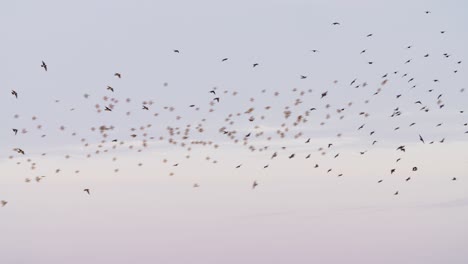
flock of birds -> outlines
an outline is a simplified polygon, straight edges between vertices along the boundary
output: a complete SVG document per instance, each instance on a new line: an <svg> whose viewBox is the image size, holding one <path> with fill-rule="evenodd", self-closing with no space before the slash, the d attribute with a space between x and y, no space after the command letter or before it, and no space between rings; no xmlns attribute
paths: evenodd
<svg viewBox="0 0 468 264"><path fill-rule="evenodd" d="M249 99L250 106L235 113L228 113L224 118L224 124L215 124L217 128L205 125L209 121L207 115L224 106L222 102L232 100L240 93L228 90L220 91L217 87L206 90L207 104L190 104L178 112L175 106L163 106L162 112L154 112L154 101L149 99L137 104L140 111L146 111L151 116L157 117L166 113L177 121L184 120L183 112L187 111L198 112L206 110L199 120L191 120L184 126L174 126L175 122L170 122L165 129L165 134L151 135L152 122L131 127L129 133L121 131L118 124L93 126L89 129L101 140L92 142L83 137L79 142L86 151L82 154L87 158L119 152L124 147L131 151L141 152L148 148L151 143L156 141L165 142L174 148L178 147L187 153L181 160L176 161L169 165L173 167L183 166L183 158L189 159L194 148L199 147L218 149L227 143L241 146L252 152L265 153L270 162L258 165L267 170L280 155L289 160L300 158L307 160L313 159L312 151L317 151L318 156L327 156L333 160L339 159L341 153L334 151L335 142L330 142L313 150L301 158L297 153L288 153L288 147L269 144L268 142L282 142L285 138L300 141L306 147L310 145L311 141L300 128L306 126L325 126L331 119L336 117L337 122L344 119L344 113L351 112L352 108L357 108L355 119L364 120L371 115L360 105L351 102L338 106L333 106L326 101L332 94L327 89L316 95L311 89L305 90L293 89L292 93L297 96L292 105L287 105L283 108L260 101L253 97ZM94 103L95 114L121 115L130 119L133 111L116 111L116 109L125 109L121 101L130 106L134 106L132 98L122 98L118 96L119 88L108 86L102 89L107 94ZM376 90L370 90L364 104L368 103L373 98L381 95L385 86L396 78L404 79L409 87L408 91L417 87L415 79L410 73L395 70L383 74ZM444 94L435 89L427 90L427 93L436 93L432 102L415 101L412 107L417 106L419 111L426 113L445 110ZM358 155L366 155L378 141L375 136L378 132L375 127L368 130L369 124L365 123L353 129L372 139ZM19 146L12 149L13 154L9 155L10 160L25 158L33 172L38 166L33 157L28 157L28 148ZM454 68L452 73L457 74L462 60L453 59L453 54L433 54L446 58L449 66ZM428 141L421 133L415 132L420 144L444 144L446 137ZM276 131L263 131L263 122L269 118L280 123ZM370 85L365 81L355 78L345 85L355 89L364 88ZM402 107L395 107L387 118L397 118L407 113ZM404 145L396 145L394 149L400 156L394 163L400 162L408 147ZM13 136L23 136L31 131L18 127L10 128ZM25 183L42 181L47 175L25 177ZM12 89L11 96L21 104L21 93ZM207 133L216 133L221 140L217 141L205 138ZM318 122L319 117L312 115L320 111L326 111L325 117ZM218 160L210 156L204 158L208 163L217 164ZM113 77L118 80L126 77L123 73L115 72ZM47 74L49 67L43 60L40 66ZM394 174L397 170L396 166L381 174ZM242 169L243 163L234 163L232 169ZM89 94L83 94L84 100L91 100L96 98ZM402 61L403 66L419 58L412 58ZM256 179L249 188L255 189L260 185ZM93 194L89 187L81 190L87 195ZM43 126L35 123L35 130L42 132ZM333 173L335 168L326 168L322 173ZM312 97L319 102L312 106L308 97ZM251 63L252 68L262 67L259 62ZM270 93L273 99L282 95L278 92ZM323 168L320 164L313 162L313 169ZM62 173L62 168L54 168L52 173ZM424 60L433 55L426 53L420 56ZM269 92L265 89L260 91L266 99ZM61 125L58 129L61 133L69 128ZM228 63L229 58L221 58L219 63ZM300 80L308 79L307 75L297 75ZM417 127L417 122L411 122L407 127ZM8 205L6 200L0 200L0 206ZM180 50L174 48L173 53L183 55ZM462 123L466 131L468 137L468 123ZM279 115L271 114L273 109L279 110ZM403 126L394 127L394 132L404 128ZM418 171L418 166L412 166L411 171ZM238 123L247 124L247 131L244 125L236 127ZM334 22L331 26L340 26L340 22ZM395 94L397 100L405 94ZM193 187L198 188L201 184L194 182ZM339 172L335 176L342 177L345 173ZM367 53L367 49L362 49L359 54ZM115 138L115 131L119 131L119 138ZM344 135L339 133L336 136L337 140ZM439 83L439 79L433 79L432 83ZM319 53L319 50L313 49L311 53ZM367 34L366 38L371 38L374 34ZM459 89L457 93L464 93L464 89ZM35 122L38 118L33 116L31 121ZM435 127L440 127L444 123L437 123ZM73 132L72 136L77 137L79 133ZM456 177L451 177L451 181L457 181ZM376 183L382 183L384 179L379 179ZM118 157L114 156L111 161L116 161ZM411 175L404 180L411 181ZM120 169L116 168L113 172L118 173ZM42 134L41 138L46 138L47 134ZM71 155L66 155L64 159L69 159ZM162 163L170 163L165 158ZM395 190L394 195L398 195L399 191ZM338 85L339 81L334 81L334 85ZM25 164L17 160L18 165ZM410 44L406 49L413 49ZM40 156L47 156L46 151ZM460 115L465 110L459 110ZM168 176L174 176L173 171ZM446 34L444 30L439 34ZM367 64L374 64L371 60ZM15 120L20 117L15 115ZM60 103L59 99L54 103ZM70 111L76 111L73 107ZM169 85L165 82L164 87Z"/></svg>

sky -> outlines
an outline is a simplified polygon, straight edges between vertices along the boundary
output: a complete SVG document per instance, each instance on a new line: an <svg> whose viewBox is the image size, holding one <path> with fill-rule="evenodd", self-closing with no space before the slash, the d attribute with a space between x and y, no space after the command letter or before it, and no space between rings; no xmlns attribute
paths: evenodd
<svg viewBox="0 0 468 264"><path fill-rule="evenodd" d="M273 0L241 1L122 1L43 1L0 1L0 121L0 200L9 202L0 209L0 263L254 263L467 263L468 222L468 133L468 94L465 73L468 41L466 1ZM113 127L104 139L99 131L100 126ZM236 132L230 138L219 130ZM15 153L14 148L24 149L25 155ZM183 138L185 129L190 129L188 140ZM47 73L40 66L44 60L48 67ZM306 120L294 126L298 116ZM103 109L113 103L112 113ZM405 145L404 153L395 148ZM397 110L402 115L390 117ZM17 100L10 92L17 91Z"/></svg>

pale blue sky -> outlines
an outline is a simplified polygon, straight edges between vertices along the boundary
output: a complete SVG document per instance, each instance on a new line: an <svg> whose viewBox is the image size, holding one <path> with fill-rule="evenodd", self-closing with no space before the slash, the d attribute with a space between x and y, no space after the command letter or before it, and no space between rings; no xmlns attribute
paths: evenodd
<svg viewBox="0 0 468 264"><path fill-rule="evenodd" d="M0 212L0 263L231 263L467 263L468 157L467 111L468 93L459 91L466 87L467 1L339 1L264 0L260 1L46 1L1 1L0 6L0 99L2 128L0 132L0 199L10 202ZM194 146L187 160L187 151L158 140L150 140L149 147L140 153L127 149L130 143L138 149L142 132L128 130L152 123L146 130L150 136L168 138L166 126L183 128L190 123L193 129L202 122L205 130L203 134L191 132L192 140L213 140L220 148ZM265 137L249 140L256 147L270 146L268 151L252 152L240 145L234 145L217 131L224 125L238 132L237 136L264 131ZM95 152L101 138L89 128L114 125L108 140L116 138L127 142L124 146L107 153L86 158L86 154ZM116 97L119 101L112 113L96 113L94 104L104 105L103 96ZM308 122L293 128L291 120L311 107L318 108L307 117ZM233 117L234 125L230 126L224 120L230 114L243 113L254 106L255 122L249 122L246 114ZM283 140L274 133L286 122L291 130ZM208 93L215 86L221 104L209 105L213 97ZM323 157L317 149L332 142L334 146ZM423 144L418 140L420 134L429 142L445 139L445 143ZM284 106L290 106L293 113L287 121L283 117ZM154 100L149 111L141 110L142 101ZM12 150L17 147L23 148L27 155L19 158ZM403 114L395 119L389 117L397 106ZM348 84L356 78L356 84L368 83L366 87L355 88ZM407 153L394 151L398 145L407 145ZM437 97L440 93L445 107L438 110ZM48 73L40 67L42 59L49 65ZM381 86L382 76L387 73L388 84ZM219 162L215 164L205 161L206 155ZM250 190L253 180L259 183L258 189ZM12 89L19 93L17 101L10 94ZM427 114L419 110L423 105L431 109ZM12 135L11 128L21 129L17 136ZM274 151L279 153L278 159L269 160ZM90 187L92 195L87 197L83 190ZM189 107L190 103L200 107L200 112ZM112 76L116 72L122 73L122 80ZM115 88L114 94L105 89L108 85ZM165 106L176 108L173 112L163 110ZM37 184L33 178L47 176ZM379 88L383 90L378 96L371 95ZM83 148L82 137L91 145ZM29 168L34 161L38 165L34 171ZM370 117L359 116L359 112L368 112ZM340 108L347 108L341 115L335 111ZM295 160L286 158L293 153L297 154ZM326 91L328 96L320 100L320 94ZM294 107L297 98L304 102ZM201 187L191 188L196 181ZM300 131L303 137L293 138ZM337 20L341 26L331 26Z"/></svg>

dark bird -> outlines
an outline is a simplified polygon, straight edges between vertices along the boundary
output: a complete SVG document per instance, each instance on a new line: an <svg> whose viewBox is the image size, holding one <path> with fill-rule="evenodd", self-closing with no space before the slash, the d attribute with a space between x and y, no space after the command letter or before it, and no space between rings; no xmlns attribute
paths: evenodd
<svg viewBox="0 0 468 264"><path fill-rule="evenodd" d="M18 148L13 149L14 151L20 154L25 155L25 153L22 149Z"/></svg>
<svg viewBox="0 0 468 264"><path fill-rule="evenodd" d="M258 184L255 180L252 185L252 189L255 189L258 185Z"/></svg>
<svg viewBox="0 0 468 264"><path fill-rule="evenodd" d="M340 25L340 23L338 22L333 22L332 25Z"/></svg>
<svg viewBox="0 0 468 264"><path fill-rule="evenodd" d="M180 53L180 51L176 49L172 51L175 53Z"/></svg>
<svg viewBox="0 0 468 264"><path fill-rule="evenodd" d="M89 196L90 194L90 190L86 188L86 189L83 190L83 191L88 193Z"/></svg>
<svg viewBox="0 0 468 264"><path fill-rule="evenodd" d="M116 72L115 74L114 72L114 76L118 77L120 79L121 78L121 74Z"/></svg>
<svg viewBox="0 0 468 264"><path fill-rule="evenodd" d="M220 61L224 62L228 60L228 58L224 58Z"/></svg>
<svg viewBox="0 0 468 264"><path fill-rule="evenodd" d="M144 110L149 110L149 108L147 106L143 105L142 108Z"/></svg>
<svg viewBox="0 0 468 264"><path fill-rule="evenodd" d="M300 78L302 79L306 79L307 77L308 76L301 75Z"/></svg>
<svg viewBox="0 0 468 264"><path fill-rule="evenodd" d="M41 66L43 68L44 68L45 71L47 71L47 66L45 62L43 60Z"/></svg>
<svg viewBox="0 0 468 264"><path fill-rule="evenodd" d="M12 129L15 135L17 135L18 131L18 129Z"/></svg>
<svg viewBox="0 0 468 264"><path fill-rule="evenodd" d="M421 135L419 135L419 138L422 143L426 143L425 142Z"/></svg>
<svg viewBox="0 0 468 264"><path fill-rule="evenodd" d="M15 98L18 98L18 95L16 91L14 90L12 90L11 93L14 97L15 95Z"/></svg>
<svg viewBox="0 0 468 264"><path fill-rule="evenodd" d="M329 92L325 91L327 92L323 92L321 95L321 98L323 98L328 95L326 94Z"/></svg>
<svg viewBox="0 0 468 264"><path fill-rule="evenodd" d="M417 167L413 167L412 170L413 171L417 171L419 169Z"/></svg>
<svg viewBox="0 0 468 264"><path fill-rule="evenodd" d="M105 111L110 111L108 112L112 111L112 109L106 106L105 107Z"/></svg>
<svg viewBox="0 0 468 264"><path fill-rule="evenodd" d="M113 87L109 86L107 86L107 90L110 90L111 92L115 92L114 91Z"/></svg>
<svg viewBox="0 0 468 264"><path fill-rule="evenodd" d="M210 93L212 93L213 95L217 95L216 94L215 90L211 90Z"/></svg>
<svg viewBox="0 0 468 264"><path fill-rule="evenodd" d="M217 97L212 100L214 100L218 102L218 104L220 99L221 98Z"/></svg>
<svg viewBox="0 0 468 264"><path fill-rule="evenodd" d="M398 195L399 193L397 190L394 194L394 195Z"/></svg>

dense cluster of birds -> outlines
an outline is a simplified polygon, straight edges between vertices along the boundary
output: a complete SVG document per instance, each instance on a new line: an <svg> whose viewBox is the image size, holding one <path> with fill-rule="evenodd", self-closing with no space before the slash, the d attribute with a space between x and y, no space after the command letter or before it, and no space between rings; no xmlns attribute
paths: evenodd
<svg viewBox="0 0 468 264"><path fill-rule="evenodd" d="M95 156L116 154L123 149L140 152L148 148L151 143L156 141L165 142L174 148L179 147L187 154L178 161L171 162L167 159L163 159L162 163L170 163L169 166L176 167L184 165L183 159L189 159L193 149L197 147L217 149L226 144L243 146L250 152L264 153L270 162L258 165L267 171L279 156L289 159L313 159L312 152L318 152L318 156L326 156L333 160L340 158L344 154L334 150L335 142L330 142L315 149L310 148L310 152L303 156L289 152L287 144L281 145L282 140L289 139L300 141L306 147L310 146L311 138L301 128L305 125L323 127L333 118L340 122L347 112L363 124L351 129L359 133L369 141L357 155L365 155L379 142L375 136L379 133L378 128L366 123L366 118L371 115L365 108L351 101L339 106L333 106L326 101L330 96L334 96L334 90L322 90L317 94L310 89L300 90L295 88L291 91L296 97L293 103L281 108L270 101L282 95L278 92L270 92L265 89L261 90L262 98L249 98L250 106L235 113L227 113L222 124L206 125L209 120L204 112L199 120L189 120L184 126L172 121L165 127L165 134L153 135L151 129L154 125L150 122L136 125L127 132L123 132L119 124L94 126L88 127L100 141L89 141L86 137L79 140L84 150L82 155L88 159ZM154 101L149 99L139 103L133 103L133 98L120 98L118 85L103 87L104 96L99 99L90 94L84 94L82 100L94 100L94 110L96 114L114 115L131 120L132 112L137 104L138 110L148 112L149 116L157 117L164 114L169 115L177 121L184 120L184 112L200 112L203 108L208 114L223 108L224 101L231 101L240 93L234 90L221 90L216 87L206 90L206 102L198 104L190 104L180 109L173 106L162 106L161 111L155 112ZM434 88L423 92L436 94L432 102L416 100L409 110L402 107L395 107L387 117L396 119L414 109L429 114L435 111L445 111L444 93ZM410 73L394 70L383 74L375 89L366 90L367 96L364 105L369 103L371 99L382 94L384 87L397 78L405 80L408 86L408 91L417 87L415 79ZM453 74L457 74L462 61L447 53L439 54L425 54L420 55L412 54L413 58L402 60L401 65L410 64L415 60L423 60L433 56L443 56L447 62L447 67L452 67ZM27 146L19 146L12 149L9 159L25 158L33 174L38 165L29 155ZM421 131L415 131L415 140L423 144L445 143L446 137L428 140ZM365 81L355 78L343 84L354 89L365 88L370 85ZM399 163L409 146L397 144L394 149L399 156L394 163ZM10 128L13 136L19 137L30 132L26 128L18 127ZM278 126L271 130L265 129L263 121L268 119L279 122ZM42 181L47 175L36 175L24 178L25 183ZM11 89L11 94L21 108L21 92ZM394 127L393 132L406 128L417 127L417 122ZM44 60L40 65L46 75L53 70L53 65L50 69ZM229 160L226 164L232 162L232 169L241 169L244 164ZM208 163L215 164L219 161L210 156L203 157ZM335 168L325 167L321 173L331 174L335 172ZM381 175L391 175L397 172L397 165ZM118 80L126 77L124 73L116 72L112 76ZM409 175L418 171L418 166L413 166L404 174ZM218 134L217 141L203 136L210 133ZM256 189L259 185L259 180L254 180L249 188ZM317 122L320 117L313 115L321 111L326 112L325 116ZM323 169L320 163L313 162L313 168L317 170ZM255 69L262 66L259 62L254 62L249 66ZM183 51L174 48L173 53L183 57ZM43 133L42 125L36 123L34 129ZM80 190L91 196L92 191L88 187ZM229 57L220 58L219 63L229 63ZM463 123L464 133L468 135L468 123ZM298 80L305 80L309 76L298 74ZM364 56L368 49L362 49L356 52ZM60 126L58 132L68 131L68 127ZM62 168L54 168L52 173L62 173ZM404 96L404 92L395 95L396 101ZM330 26L341 27L340 22L332 22ZM199 182L192 183L193 188L201 187ZM0 206L6 206L8 202L1 199ZM332 85L341 85L341 81L335 80ZM337 177L345 176L343 172L336 172ZM39 117L33 116L31 122L36 122ZM374 34L370 33L364 36L371 39ZM320 53L318 49L312 49L311 53ZM456 93L464 93L465 89L458 89ZM71 135L76 138L79 134L74 131ZM119 131L119 138L115 138L115 131ZM344 133L337 133L337 141ZM406 182L411 180L411 176L405 176ZM411 44L402 49L413 49ZM439 83L440 79L434 79L430 82ZM273 114L273 109L279 110L279 114ZM440 127L444 123L437 123L434 127ZM451 181L457 181L456 177L450 177ZM439 31L438 34L446 34L446 31ZM69 159L71 155L65 155L64 159ZM40 138L47 138L45 132ZM371 66L375 61L367 61ZM352 112L352 108L357 108L357 112ZM173 176L175 172L170 172L168 176ZM114 172L118 173L119 169L115 167ZM399 191L395 190L393 194L398 195ZM465 110L458 110L462 115ZM46 151L40 156L47 156ZM383 178L376 183L383 183ZM269 144L274 141L280 144ZM168 87L168 83L164 83L164 87ZM115 155L112 160L118 160ZM426 11L427 16L432 12ZM16 162L21 165L21 161Z"/></svg>

